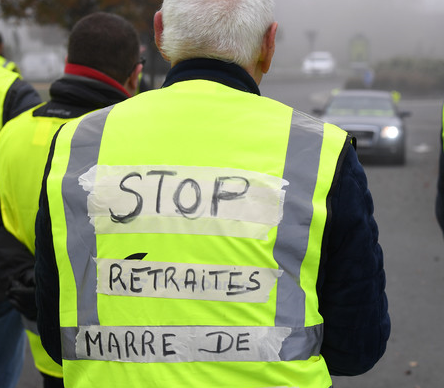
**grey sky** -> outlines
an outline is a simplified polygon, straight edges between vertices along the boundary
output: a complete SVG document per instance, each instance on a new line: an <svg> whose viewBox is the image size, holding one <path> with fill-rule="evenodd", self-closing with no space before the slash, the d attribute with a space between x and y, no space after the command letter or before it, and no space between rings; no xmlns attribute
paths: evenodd
<svg viewBox="0 0 444 388"><path fill-rule="evenodd" d="M359 34L365 36L369 43L370 62L375 62L396 56L415 56L444 58L444 0L276 0L276 18L280 25L278 45L274 65L280 67L299 66L303 57L311 48L307 35L307 31L316 31L316 38L314 42L314 49L331 51L341 65L347 65L349 61L350 42L353 37Z"/></svg>

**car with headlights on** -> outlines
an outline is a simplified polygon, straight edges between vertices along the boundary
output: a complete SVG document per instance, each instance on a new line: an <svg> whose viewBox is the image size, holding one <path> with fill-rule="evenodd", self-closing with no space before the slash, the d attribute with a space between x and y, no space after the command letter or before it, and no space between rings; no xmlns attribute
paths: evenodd
<svg viewBox="0 0 444 388"><path fill-rule="evenodd" d="M334 124L348 132L356 139L358 156L361 160L376 161L387 161L397 164L404 164L406 156L406 135L405 118L411 115L409 111L400 111L397 102L400 93L379 90L357 89L334 91L323 109L314 109L313 113L319 116L323 121Z"/></svg>

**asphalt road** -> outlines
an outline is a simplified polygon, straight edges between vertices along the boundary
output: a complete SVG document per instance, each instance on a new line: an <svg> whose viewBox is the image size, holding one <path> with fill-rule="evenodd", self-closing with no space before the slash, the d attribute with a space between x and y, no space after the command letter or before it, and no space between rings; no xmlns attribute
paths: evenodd
<svg viewBox="0 0 444 388"><path fill-rule="evenodd" d="M444 239L434 217L434 204L438 166L441 109L444 98L408 99L402 100L401 107L412 111L412 117L408 118L407 161L405 166L364 165L375 206L375 215L380 231L380 242L384 251L390 314L392 321L392 332L386 354L370 372L358 377L334 377L334 388L440 388L444 385L444 336L442 330L444 319ZM273 73L269 78L265 78L261 85L262 94L277 99L307 113L322 104L331 89L342 86L341 78L313 79L289 79ZM33 366L28 353L23 373L17 388L42 388L41 379Z"/></svg>

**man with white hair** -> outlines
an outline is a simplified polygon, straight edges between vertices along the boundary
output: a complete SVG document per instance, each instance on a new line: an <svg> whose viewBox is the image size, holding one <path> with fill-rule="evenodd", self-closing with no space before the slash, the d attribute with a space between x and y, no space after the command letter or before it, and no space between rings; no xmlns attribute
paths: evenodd
<svg viewBox="0 0 444 388"><path fill-rule="evenodd" d="M382 254L365 176L347 133L261 95L257 86L270 67L274 51L277 26L273 19L273 0L164 0L162 8L154 17L156 45L172 66L161 89L143 93L133 98L66 124L54 139L45 173L36 228L36 268L38 319L44 346L55 360L63 362L65 385L71 388L89 387L256 388L274 387L325 388L332 386L330 374L355 375L371 369L384 353L390 329ZM46 295L52 295L53 305L48 305Z"/></svg>

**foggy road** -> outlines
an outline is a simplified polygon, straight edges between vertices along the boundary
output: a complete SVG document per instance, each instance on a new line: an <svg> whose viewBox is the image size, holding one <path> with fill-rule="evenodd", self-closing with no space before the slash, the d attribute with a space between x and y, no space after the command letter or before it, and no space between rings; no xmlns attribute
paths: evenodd
<svg viewBox="0 0 444 388"><path fill-rule="evenodd" d="M412 115L407 121L407 161L405 166L364 165L375 206L375 216L380 232L380 243L384 251L389 307L392 323L392 332L386 353L373 370L361 376L334 378L334 388L440 388L444 385L443 366L444 336L441 329L444 318L444 240L434 216L434 206L440 144L441 113L444 99L405 99L400 102L401 110L410 110ZM261 89L263 95L279 99L308 113L326 97L331 89L341 86L341 78L289 82L276 79L264 80Z"/></svg>

